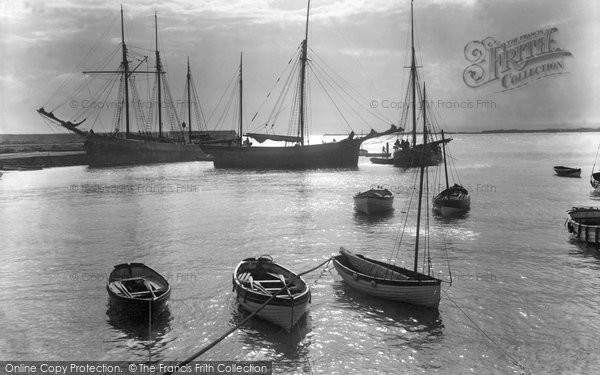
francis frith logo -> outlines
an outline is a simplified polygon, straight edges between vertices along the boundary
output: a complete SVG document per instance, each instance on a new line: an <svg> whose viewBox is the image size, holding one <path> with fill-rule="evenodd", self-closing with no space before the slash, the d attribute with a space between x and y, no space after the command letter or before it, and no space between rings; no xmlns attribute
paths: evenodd
<svg viewBox="0 0 600 375"><path fill-rule="evenodd" d="M470 87L475 88L490 84L500 85L500 91L516 89L536 80L554 75L566 73L564 61L565 57L572 56L570 52L558 47L556 39L558 28L552 27L550 28L542 29L516 37L505 42L501 42L492 37L488 37L480 41L476 40L466 44L464 52L465 57L471 64L463 71L463 81Z"/></svg>

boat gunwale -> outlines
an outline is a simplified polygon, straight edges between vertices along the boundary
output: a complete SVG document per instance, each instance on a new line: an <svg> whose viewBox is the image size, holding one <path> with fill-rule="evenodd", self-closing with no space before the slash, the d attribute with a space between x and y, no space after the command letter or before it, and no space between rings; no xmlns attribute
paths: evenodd
<svg viewBox="0 0 600 375"><path fill-rule="evenodd" d="M386 279L365 274L354 268L349 262L348 258L342 254L338 254L333 259L334 265L338 264L345 273L349 275L357 275L356 280L364 280L370 282L374 281L378 284L396 286L418 286L437 285L443 281L434 277L422 274L397 266L365 257L363 259L385 267L388 267L392 270L410 277L408 280L396 280ZM415 276L415 274L422 279L418 280Z"/></svg>

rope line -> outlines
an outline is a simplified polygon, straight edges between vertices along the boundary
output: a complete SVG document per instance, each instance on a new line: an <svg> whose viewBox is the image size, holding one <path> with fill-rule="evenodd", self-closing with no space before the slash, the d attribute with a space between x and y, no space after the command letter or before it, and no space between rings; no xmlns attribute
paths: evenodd
<svg viewBox="0 0 600 375"><path fill-rule="evenodd" d="M326 260L313 268L298 274L291 278L280 290L275 293L266 301L255 311L245 318L237 325L226 332L217 339L212 342L208 345L185 360L174 367L176 368L180 368L188 364L192 361L206 352L215 346L234 332L259 312L271 302L278 294L282 292L292 284L297 278L314 271L330 262L333 258L332 256ZM163 373L163 375L170 375L174 373L174 371Z"/></svg>
<svg viewBox="0 0 600 375"><path fill-rule="evenodd" d="M524 373L527 369L521 363L507 352L482 329L475 322L452 298L448 295L446 291L443 291L446 296L465 316L475 327L475 328L487 338L491 342L507 357L512 361L513 365L517 366L522 372L520 373Z"/></svg>

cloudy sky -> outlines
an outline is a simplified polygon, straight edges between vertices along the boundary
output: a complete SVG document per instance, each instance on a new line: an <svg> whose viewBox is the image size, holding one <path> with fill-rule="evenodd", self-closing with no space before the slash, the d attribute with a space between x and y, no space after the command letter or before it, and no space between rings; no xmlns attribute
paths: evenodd
<svg viewBox="0 0 600 375"><path fill-rule="evenodd" d="M600 2L593 0L564 1L558 0L416 0L415 9L418 54L429 97L437 110L442 127L451 131L472 131L502 128L526 128L600 126L600 48ZM177 0L156 1L132 0L124 2L126 42L130 45L145 48L152 54L154 12L158 12L162 55L165 60L173 97L182 98L185 76L185 60L189 55L204 112L211 113L237 68L240 51L244 53L244 80L246 117L252 117L303 39L306 4L304 0ZM34 111L42 105L54 106L71 93L56 91L67 77L84 69L95 68L102 61L82 61L93 46L98 45L94 58L111 53L120 41L119 14L121 2L111 1L52 0L44 1L0 0L0 133L43 133L60 131L48 126ZM409 16L410 2L406 0L313 0L309 38L311 49L356 91L361 105L375 108L384 117L397 122L400 114L392 103L403 101L407 82ZM463 80L463 72L471 64L465 57L465 45L491 37L502 42L554 27L554 46L570 52L572 56L560 59L565 74L534 80L523 87L505 91L498 81L476 88L469 87ZM325 106L312 103L312 133L347 131L336 113L329 113ZM67 120L75 113L67 104L54 112ZM367 130L365 123L350 124L355 131ZM372 126L382 131L386 124L373 122Z"/></svg>

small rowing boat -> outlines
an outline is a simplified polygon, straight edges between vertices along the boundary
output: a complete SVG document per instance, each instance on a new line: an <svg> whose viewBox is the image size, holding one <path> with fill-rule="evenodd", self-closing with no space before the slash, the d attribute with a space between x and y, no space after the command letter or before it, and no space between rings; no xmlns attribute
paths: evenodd
<svg viewBox="0 0 600 375"><path fill-rule="evenodd" d="M574 207L568 211L568 217L565 224L569 233L575 238L590 244L600 246L600 208L592 207Z"/></svg>
<svg viewBox="0 0 600 375"><path fill-rule="evenodd" d="M270 256L264 255L257 258L247 258L240 262L233 273L233 286L238 303L246 310L251 313L257 312L257 316L289 331L293 328L306 311L311 299L310 289L302 278L286 268L274 262ZM265 307L258 311L265 303Z"/></svg>
<svg viewBox="0 0 600 375"><path fill-rule="evenodd" d="M355 209L368 215L381 212L389 211L393 209L393 202L394 196L390 190L380 187L359 193L354 196L354 201Z"/></svg>
<svg viewBox="0 0 600 375"><path fill-rule="evenodd" d="M574 168L562 166L555 166L553 168L556 174L557 175L563 177L572 177L579 178L581 174L581 168Z"/></svg>
<svg viewBox="0 0 600 375"><path fill-rule="evenodd" d="M149 317L157 317L165 310L171 291L170 286L166 279L153 269L141 263L123 263L115 266L109 277L108 283L106 287L109 295L111 305L127 313L127 315L144 318Z"/></svg>

